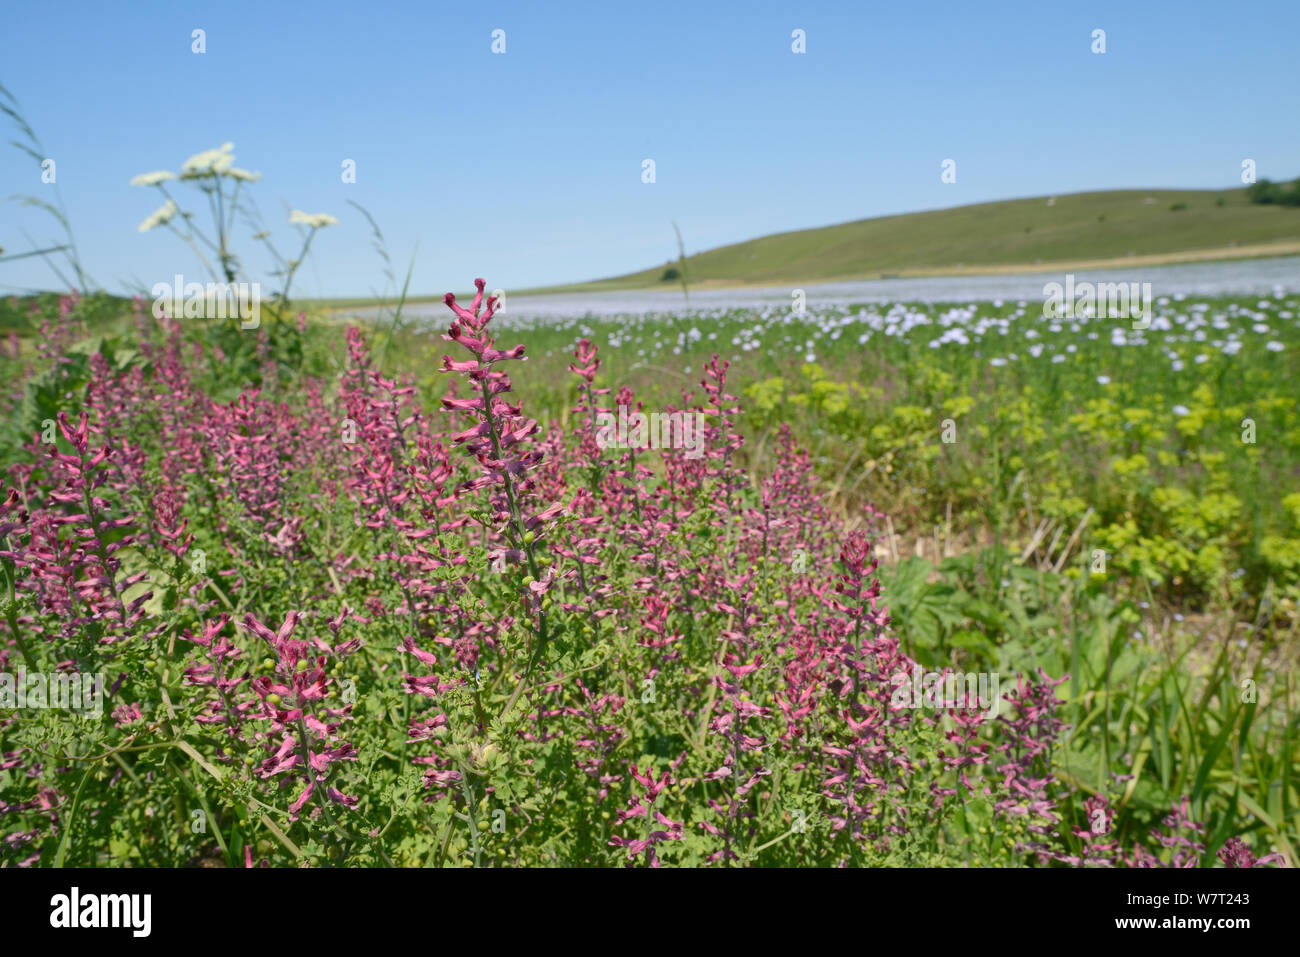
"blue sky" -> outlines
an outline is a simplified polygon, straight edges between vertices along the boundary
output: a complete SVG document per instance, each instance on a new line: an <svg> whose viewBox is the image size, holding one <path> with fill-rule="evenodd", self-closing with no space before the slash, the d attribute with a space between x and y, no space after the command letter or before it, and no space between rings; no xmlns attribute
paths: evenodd
<svg viewBox="0 0 1300 957"><path fill-rule="evenodd" d="M134 174L178 166L192 154L233 140L238 165L264 174L251 192L282 246L291 246L286 207L334 214L341 223L320 233L294 287L298 295L367 295L384 283L367 224L348 199L366 206L381 226L400 277L418 243L412 291L464 290L475 275L505 289L610 276L662 263L677 254L671 221L681 225L688 253L769 233L887 214L1017 197L1125 187L1211 188L1238 185L1241 159L1254 158L1261 177L1300 176L1300 131L1294 99L1300 84L1300 3L1113 3L649 3L225 2L97 2L9 5L0 44L0 80L17 98L52 159L87 270L102 287L121 292L123 280L203 279L193 254L164 229L141 235L136 226L161 203L157 192L127 185ZM58 235L38 211L0 204L0 247L13 254ZM0 194L50 195L33 160L0 144ZM0 288L53 287L56 279L38 258L0 264ZM236 241L256 279L266 263L244 231ZM940 183L940 163L957 161L957 183ZM191 30L205 29L207 53L191 53ZM807 53L791 53L791 31L806 30ZM1106 30L1106 54L1091 54L1091 32ZM342 160L356 160L357 183L341 182ZM506 31L506 54L491 53L494 29ZM656 161L656 183L640 181L645 157Z"/></svg>

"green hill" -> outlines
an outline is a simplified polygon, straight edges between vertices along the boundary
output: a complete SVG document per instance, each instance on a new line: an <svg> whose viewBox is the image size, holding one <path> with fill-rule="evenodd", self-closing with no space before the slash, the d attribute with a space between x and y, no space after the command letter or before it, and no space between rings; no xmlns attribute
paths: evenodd
<svg viewBox="0 0 1300 957"><path fill-rule="evenodd" d="M1300 253L1300 209L1250 203L1245 190L1128 190L1085 193L997 202L854 221L838 225L776 234L688 256L685 271L692 287L798 283L904 275L1031 270L1067 266L1102 266L1114 261L1145 264ZM607 279L547 288L536 292L662 288L680 285L666 263L647 270Z"/></svg>

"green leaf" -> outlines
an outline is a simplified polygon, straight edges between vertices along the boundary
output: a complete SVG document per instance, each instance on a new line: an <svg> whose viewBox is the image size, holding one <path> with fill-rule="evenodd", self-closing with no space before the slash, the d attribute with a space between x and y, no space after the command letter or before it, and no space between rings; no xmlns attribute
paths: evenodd
<svg viewBox="0 0 1300 957"><path fill-rule="evenodd" d="M1197 802L1203 791L1211 770L1219 755L1222 751L1232 730L1236 716L1234 712L1225 720L1222 728L1213 740L1202 761L1195 778L1191 796L1193 802Z"/></svg>

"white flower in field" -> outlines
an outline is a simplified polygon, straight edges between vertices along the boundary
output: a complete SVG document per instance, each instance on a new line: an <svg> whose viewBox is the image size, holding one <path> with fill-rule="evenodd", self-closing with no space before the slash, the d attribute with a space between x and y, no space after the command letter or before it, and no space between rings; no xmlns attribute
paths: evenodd
<svg viewBox="0 0 1300 957"><path fill-rule="evenodd" d="M1197 364L1201 364L1205 362L1209 361L1209 356L1203 353L1197 355L1194 360Z"/></svg>
<svg viewBox="0 0 1300 957"><path fill-rule="evenodd" d="M1278 341L1269 341L1265 346L1266 349L1273 352L1279 352L1284 351L1285 347L1284 344Z"/></svg>
<svg viewBox="0 0 1300 957"><path fill-rule="evenodd" d="M132 178L129 185L147 187L154 186L166 181L176 179L176 175L168 171L156 171L138 175Z"/></svg>
<svg viewBox="0 0 1300 957"><path fill-rule="evenodd" d="M1176 372L1184 370L1184 363L1180 360L1176 359L1171 362L1171 369Z"/></svg>
<svg viewBox="0 0 1300 957"><path fill-rule="evenodd" d="M251 172L245 169L232 167L225 172L225 175L237 180L245 182L256 182L262 178L261 172Z"/></svg>
<svg viewBox="0 0 1300 957"><path fill-rule="evenodd" d="M198 153L189 158L182 166L181 179L191 179L222 174L230 170L234 163L233 148L233 143L227 141L219 148Z"/></svg>
<svg viewBox="0 0 1300 957"><path fill-rule="evenodd" d="M1270 328L1266 323L1258 322L1252 326L1252 331L1258 334L1266 334L1270 332Z"/></svg>
<svg viewBox="0 0 1300 957"><path fill-rule="evenodd" d="M168 223L178 211L176 204L169 198L166 203L142 222L138 228L140 232L148 231L158 226Z"/></svg>
<svg viewBox="0 0 1300 957"><path fill-rule="evenodd" d="M316 228L320 228L339 223L336 218L328 214L323 213L309 214L299 210L292 210L290 217L290 224L300 224Z"/></svg>
<svg viewBox="0 0 1300 957"><path fill-rule="evenodd" d="M1096 377L1097 383L1101 385L1109 385L1111 381L1110 376L1100 375Z"/></svg>
<svg viewBox="0 0 1300 957"><path fill-rule="evenodd" d="M1190 410L1185 406L1180 404L1173 407L1172 412L1177 416L1181 417L1190 414Z"/></svg>
<svg viewBox="0 0 1300 957"><path fill-rule="evenodd" d="M1066 356L1060 353L1053 355L1052 360L1051 360L1053 364L1061 363L1066 361Z"/></svg>
<svg viewBox="0 0 1300 957"><path fill-rule="evenodd" d="M996 357L990 359L988 363L992 366L997 367L1005 366L1007 364L1007 360L1003 358Z"/></svg>

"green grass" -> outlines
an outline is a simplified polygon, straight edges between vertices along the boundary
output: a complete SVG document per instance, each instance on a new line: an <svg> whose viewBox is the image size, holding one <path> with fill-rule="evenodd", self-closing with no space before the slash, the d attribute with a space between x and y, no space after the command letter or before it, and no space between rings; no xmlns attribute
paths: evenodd
<svg viewBox="0 0 1300 957"><path fill-rule="evenodd" d="M1300 209L1250 204L1245 190L1131 190L1081 193L1056 197L1051 207L1046 196L860 220L831 226L772 235L703 252L686 259L691 284L801 283L878 277L895 273L942 272L971 267L1008 271L1041 263L1068 263L1147 256L1190 258L1224 248L1300 242ZM676 287L676 280L663 280L667 262L642 271L602 280L514 292L566 292Z"/></svg>

